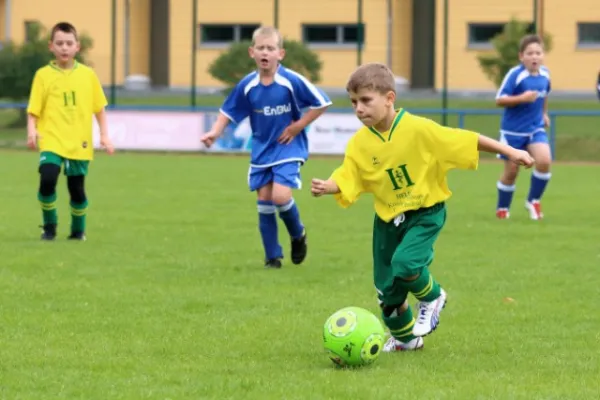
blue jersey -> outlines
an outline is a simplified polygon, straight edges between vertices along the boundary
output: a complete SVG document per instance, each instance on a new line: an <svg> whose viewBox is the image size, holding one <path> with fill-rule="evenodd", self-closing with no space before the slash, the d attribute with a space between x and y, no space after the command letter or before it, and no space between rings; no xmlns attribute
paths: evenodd
<svg viewBox="0 0 600 400"><path fill-rule="evenodd" d="M288 126L302 117L302 110L309 108L322 108L332 104L327 95L301 75L280 65L275 74L273 83L266 85L261 84L258 72L253 72L244 77L235 87L225 101L220 112L235 123L239 123L249 116L252 133L251 166L260 168L272 166L288 162L297 162L304 163L308 157L308 138L304 129L294 138L290 144L280 144L277 140Z"/></svg>
<svg viewBox="0 0 600 400"><path fill-rule="evenodd" d="M509 135L513 134L530 135L545 128L543 119L544 109L544 102L551 90L550 75L548 69L542 65L538 75L532 75L522 64L513 68L507 73L497 94L496 98L519 95L527 91L536 91L538 95L537 99L531 103L525 103L519 104L513 107L505 107L501 122L501 133Z"/></svg>

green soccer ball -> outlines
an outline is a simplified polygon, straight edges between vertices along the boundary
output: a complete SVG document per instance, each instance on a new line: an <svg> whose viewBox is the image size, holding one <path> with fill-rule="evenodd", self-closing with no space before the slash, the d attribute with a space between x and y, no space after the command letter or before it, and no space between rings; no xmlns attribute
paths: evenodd
<svg viewBox="0 0 600 400"><path fill-rule="evenodd" d="M374 314L365 309L357 307L347 307L337 311L328 318L324 325L323 335L324 347L330 359L337 365L343 367L353 367L371 364L378 358L385 342L385 332L382 324Z"/></svg>

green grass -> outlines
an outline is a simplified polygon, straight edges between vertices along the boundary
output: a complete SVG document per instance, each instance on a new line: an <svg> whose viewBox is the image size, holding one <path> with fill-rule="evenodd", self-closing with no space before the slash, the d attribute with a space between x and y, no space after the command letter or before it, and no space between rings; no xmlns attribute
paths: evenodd
<svg viewBox="0 0 600 400"><path fill-rule="evenodd" d="M37 184L35 152L3 151L0 221L0 334L1 340L0 399L358 399L592 399L599 394L600 321L597 317L598 214L593 212L600 192L597 166L556 165L544 204L547 218L542 222L530 222L522 205L528 186L528 173L521 176L510 221L494 220L495 184L501 165L494 163L482 164L478 172L452 171L449 180L455 196L449 201L449 218L437 244L432 271L450 294L439 331L427 338L424 352L384 355L371 367L354 371L335 370L322 350L321 331L325 319L337 309L354 304L377 313L371 268L372 203L367 196L347 211L337 207L332 199L313 199L305 189L295 194L310 237L310 254L304 266L285 265L280 271L263 270L254 196L245 186L248 158L123 153L112 157L98 155L87 181L90 204L87 243L68 243L68 199L63 176L59 188L59 240L50 244L38 241L40 213L35 195ZM325 177L340 162L336 159L312 159L302 171L305 185L314 176ZM287 255L290 248L281 223L281 240Z"/></svg>
<svg viewBox="0 0 600 400"><path fill-rule="evenodd" d="M558 160L600 161L600 133L597 128L600 124L600 116L582 116L572 117L559 117L556 122L557 128L556 148ZM25 142L25 128L5 128L12 122L17 119L18 113L13 110L0 110L0 146L7 147L22 147ZM147 106L190 106L190 96L166 96L162 97L117 97L117 105L130 106L134 105ZM498 136L500 116L470 115L465 118L465 128L480 132L494 138ZM553 111L595 111L600 109L597 101L571 100L552 100L550 106ZM449 103L449 108L466 110L496 109L493 100L451 99ZM441 101L429 99L400 99L397 105L410 109L441 109ZM222 96L198 96L197 105L203 107L219 107L223 100ZM350 103L346 97L333 98L334 104L331 110L340 109L350 109ZM458 116L450 115L447 122L451 126L459 126ZM425 116L441 122L441 116L437 114L422 114Z"/></svg>

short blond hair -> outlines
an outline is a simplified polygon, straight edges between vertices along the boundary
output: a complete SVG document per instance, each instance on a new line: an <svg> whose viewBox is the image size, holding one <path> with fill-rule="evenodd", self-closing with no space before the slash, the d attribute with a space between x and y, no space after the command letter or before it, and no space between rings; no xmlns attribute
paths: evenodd
<svg viewBox="0 0 600 400"><path fill-rule="evenodd" d="M278 45L281 49L283 46L283 38L279 31L275 28L270 26L261 26L254 31L252 37L252 45L254 46L257 38L261 36L276 36Z"/></svg>
<svg viewBox="0 0 600 400"><path fill-rule="evenodd" d="M368 63L360 66L352 73L347 83L346 88L347 92L352 92L356 93L360 90L364 89L378 92L382 94L385 94L391 91L395 93L396 91L395 78L391 69L384 64L380 63Z"/></svg>

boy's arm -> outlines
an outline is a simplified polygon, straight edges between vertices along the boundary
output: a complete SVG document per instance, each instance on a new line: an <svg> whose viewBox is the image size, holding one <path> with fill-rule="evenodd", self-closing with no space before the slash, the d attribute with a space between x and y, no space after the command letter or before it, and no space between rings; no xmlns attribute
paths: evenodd
<svg viewBox="0 0 600 400"><path fill-rule="evenodd" d="M480 134L478 136L478 150L497 154L501 154L505 156L510 160L520 165L530 167L534 164L534 160L527 151L519 150Z"/></svg>
<svg viewBox="0 0 600 400"><path fill-rule="evenodd" d="M232 91L227 97L219 111L216 121L213 124L210 130L201 137L201 141L205 146L210 147L222 134L227 126L230 122L239 123L250 115L251 109L248 98L244 92L243 85L244 80L236 85Z"/></svg>
<svg viewBox="0 0 600 400"><path fill-rule="evenodd" d="M99 127L100 133L100 143L103 148L105 148L108 154L114 154L114 147L108 133L108 125L107 121L106 112L103 107L101 110L95 113L95 116Z"/></svg>
<svg viewBox="0 0 600 400"><path fill-rule="evenodd" d="M346 208L353 204L365 190L358 167L352 158L353 141L352 138L347 147L345 156L342 165L333 172L330 178L326 180L316 179L312 179L311 192L316 197L324 195L333 195L340 206Z"/></svg>
<svg viewBox="0 0 600 400"><path fill-rule="evenodd" d="M321 108L312 108L307 111L299 120L289 125L278 139L278 142L286 144L289 144L293 139L296 136L307 126L322 115L326 110L328 106L325 106Z"/></svg>
<svg viewBox="0 0 600 400"><path fill-rule="evenodd" d="M30 149L35 150L37 146L38 135L37 128L37 123L38 117L30 113L27 116L27 145Z"/></svg>
<svg viewBox="0 0 600 400"><path fill-rule="evenodd" d="M517 94L516 91L518 85L516 84L517 73L512 69L505 77L496 95L496 105L502 107L513 107L523 103L534 102L537 98L537 92L533 91L527 91L523 93Z"/></svg>
<svg viewBox="0 0 600 400"><path fill-rule="evenodd" d="M37 122L43 111L44 99L44 87L43 80L39 72L36 72L32 83L27 110L27 143L28 147L35 150L37 146L38 135L37 128Z"/></svg>

